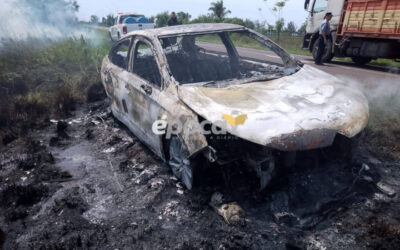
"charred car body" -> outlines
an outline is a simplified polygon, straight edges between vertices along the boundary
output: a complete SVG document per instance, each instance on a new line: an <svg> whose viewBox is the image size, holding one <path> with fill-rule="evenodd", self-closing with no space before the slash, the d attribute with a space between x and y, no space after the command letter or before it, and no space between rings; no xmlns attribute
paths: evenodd
<svg viewBox="0 0 400 250"><path fill-rule="evenodd" d="M192 188L194 171L201 158L220 164L226 164L238 160L244 160L260 179L259 188L266 187L277 164L276 153L293 152L329 147L338 137L353 138L364 129L368 121L368 104L363 94L357 90L349 87L336 78L319 70L301 63L269 39L253 31L238 25L228 24L194 24L131 32L124 38L116 43L108 56L104 59L101 72L104 87L111 101L111 108L115 117L123 123L156 154L169 163L175 175L181 179L190 190ZM170 137L154 132L154 123L161 120L165 121L176 133ZM203 133L207 127L214 126L220 128L221 121L226 122L226 126L211 133ZM262 50L242 49L240 44L249 44ZM175 129L177 121L186 125ZM225 130L225 136L218 136L220 130Z"/></svg>

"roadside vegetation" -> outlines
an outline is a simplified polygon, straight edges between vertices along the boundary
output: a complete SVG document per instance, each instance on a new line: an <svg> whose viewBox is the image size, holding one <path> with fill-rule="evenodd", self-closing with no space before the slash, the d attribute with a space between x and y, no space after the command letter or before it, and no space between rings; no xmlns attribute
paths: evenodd
<svg viewBox="0 0 400 250"><path fill-rule="evenodd" d="M101 95L102 89L100 75L101 60L109 50L111 44L105 43L95 46L89 41L82 38L72 38L57 42L32 39L25 41L17 41L11 40L3 41L0 53L0 139L6 144L21 134L25 133L28 129L37 127L42 125L51 118L62 118L68 115L77 105L96 98L96 95Z"/></svg>

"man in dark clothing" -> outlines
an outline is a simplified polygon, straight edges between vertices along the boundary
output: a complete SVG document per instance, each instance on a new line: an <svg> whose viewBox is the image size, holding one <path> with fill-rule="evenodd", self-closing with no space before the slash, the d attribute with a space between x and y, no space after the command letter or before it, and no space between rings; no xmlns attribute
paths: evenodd
<svg viewBox="0 0 400 250"><path fill-rule="evenodd" d="M315 59L315 64L318 65L323 65L322 61L322 57L324 53L326 45L328 44L331 35L330 24L329 22L332 18L332 12L327 12L322 23L319 30L318 47L317 55Z"/></svg>
<svg viewBox="0 0 400 250"><path fill-rule="evenodd" d="M169 20L168 21L168 26L173 26L178 25L178 22L177 17L175 12L172 12Z"/></svg>

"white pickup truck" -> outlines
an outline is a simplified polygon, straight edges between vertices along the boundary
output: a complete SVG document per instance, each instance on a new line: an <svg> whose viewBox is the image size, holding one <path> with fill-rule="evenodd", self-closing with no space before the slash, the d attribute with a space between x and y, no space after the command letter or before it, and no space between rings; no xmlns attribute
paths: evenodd
<svg viewBox="0 0 400 250"><path fill-rule="evenodd" d="M114 26L110 27L109 32L110 37L112 41L116 41L128 33L135 30L150 29L156 28L154 23L150 23L148 19L143 15L134 13L119 13L116 18Z"/></svg>

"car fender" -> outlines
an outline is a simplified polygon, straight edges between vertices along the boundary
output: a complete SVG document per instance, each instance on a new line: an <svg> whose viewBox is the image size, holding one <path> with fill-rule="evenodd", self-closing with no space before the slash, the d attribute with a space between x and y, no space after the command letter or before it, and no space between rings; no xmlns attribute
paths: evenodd
<svg viewBox="0 0 400 250"><path fill-rule="evenodd" d="M160 109L159 118L161 120L165 120L169 126L173 126L178 123L182 125L181 129L175 134L181 141L184 145L188 152L190 158L194 157L203 150L208 147L208 143L205 136L202 132L202 128L200 123L198 119L198 115L179 99L177 95L177 88L175 84L171 83L168 88L164 90L161 94L159 100L159 104L164 108ZM164 160L167 158L168 148L164 148L162 151L164 152ZM168 141L168 135L169 134L165 133L162 139ZM166 146L166 143L160 144Z"/></svg>

